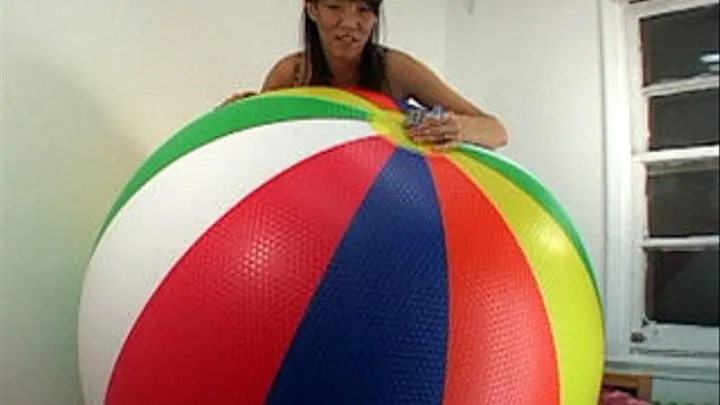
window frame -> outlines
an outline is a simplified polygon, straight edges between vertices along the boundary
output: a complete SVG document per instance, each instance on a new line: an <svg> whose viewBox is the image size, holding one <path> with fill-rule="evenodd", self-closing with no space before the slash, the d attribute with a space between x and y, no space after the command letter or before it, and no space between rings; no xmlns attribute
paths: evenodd
<svg viewBox="0 0 720 405"><path fill-rule="evenodd" d="M607 331L606 340L608 357L624 361L628 358L686 358L715 369L719 354L720 328L712 328L643 322L645 311L645 248L694 248L701 246L716 248L720 243L719 236L662 239L646 237L646 200L642 198L648 165L695 160L718 161L720 146L691 147L659 151L648 151L647 145L649 130L647 114L650 97L707 89L718 88L718 75L700 76L644 87L640 27L640 18L701 7L718 5L719 0L649 0L631 3L627 0L600 0L600 5L603 48L606 151L606 204L607 208L605 294ZM634 333L639 333L646 339L642 342L632 343L630 337Z"/></svg>

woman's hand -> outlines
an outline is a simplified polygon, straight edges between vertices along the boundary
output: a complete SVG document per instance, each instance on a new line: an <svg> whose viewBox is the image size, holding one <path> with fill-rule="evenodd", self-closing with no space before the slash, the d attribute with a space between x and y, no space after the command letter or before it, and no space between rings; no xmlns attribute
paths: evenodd
<svg viewBox="0 0 720 405"><path fill-rule="evenodd" d="M258 95L258 93L253 91L245 91L243 92L235 93L233 94L222 102L219 107L221 107L232 103L238 100L244 99L250 97Z"/></svg>
<svg viewBox="0 0 720 405"><path fill-rule="evenodd" d="M431 114L426 114L419 125L410 128L412 140L421 144L431 145L435 149L445 150L453 147L459 143L464 141L462 120L453 113L448 112L439 117Z"/></svg>
<svg viewBox="0 0 720 405"><path fill-rule="evenodd" d="M497 149L507 144L507 134L502 124L491 116L483 115L460 115L448 112L439 117L431 115L426 115L418 126L411 128L411 138L421 144L431 145L433 149L441 151L450 149L461 143L469 143L491 149Z"/></svg>

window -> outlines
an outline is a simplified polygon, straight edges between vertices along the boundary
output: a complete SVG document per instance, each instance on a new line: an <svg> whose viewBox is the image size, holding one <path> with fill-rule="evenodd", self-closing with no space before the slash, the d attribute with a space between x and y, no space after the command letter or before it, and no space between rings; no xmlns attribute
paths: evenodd
<svg viewBox="0 0 720 405"><path fill-rule="evenodd" d="M629 192L623 200L628 206L628 230L627 268L615 270L616 285L625 281L631 286L624 292L629 295L626 337L629 353L661 356L674 355L717 358L720 321L719 204L719 93L718 0L631 0L622 5L628 77L630 135L626 171L617 175L628 177Z"/></svg>

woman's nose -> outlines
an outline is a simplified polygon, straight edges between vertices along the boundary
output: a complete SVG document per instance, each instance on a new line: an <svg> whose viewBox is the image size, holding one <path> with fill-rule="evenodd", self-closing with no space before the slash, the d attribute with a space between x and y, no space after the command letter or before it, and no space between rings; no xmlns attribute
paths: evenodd
<svg viewBox="0 0 720 405"><path fill-rule="evenodd" d="M343 12L340 19L340 26L344 27L353 28L357 27L361 20L361 13L356 5L352 4L344 8Z"/></svg>

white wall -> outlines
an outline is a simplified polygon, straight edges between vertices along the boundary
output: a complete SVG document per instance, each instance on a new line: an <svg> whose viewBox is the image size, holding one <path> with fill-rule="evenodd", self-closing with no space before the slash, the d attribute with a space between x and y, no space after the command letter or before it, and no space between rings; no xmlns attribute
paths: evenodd
<svg viewBox="0 0 720 405"><path fill-rule="evenodd" d="M381 32L389 45L408 51L421 60L438 73L443 74L445 70L446 54L447 20L447 0L385 0L384 6L386 21Z"/></svg>
<svg viewBox="0 0 720 405"><path fill-rule="evenodd" d="M448 80L486 109L499 115L509 129L510 143L502 152L531 171L554 192L570 214L587 244L599 272L604 268L604 177L602 86L599 18L596 0L543 0L541 5L535 0L516 0L510 1L476 0L472 14L467 7L473 0L448 0L447 49L445 65Z"/></svg>
<svg viewBox="0 0 720 405"><path fill-rule="evenodd" d="M274 0L250 1L168 1L7 0L2 2L2 37L1 200L0 238L2 242L0 336L2 364L0 383L2 405L73 405L81 403L76 366L76 317L84 266L100 222L125 181L150 152L180 127L207 111L236 89L257 89L274 59L298 47L300 1ZM439 72L444 66L445 5L442 0L393 0L388 2L386 32L387 41L424 59Z"/></svg>

